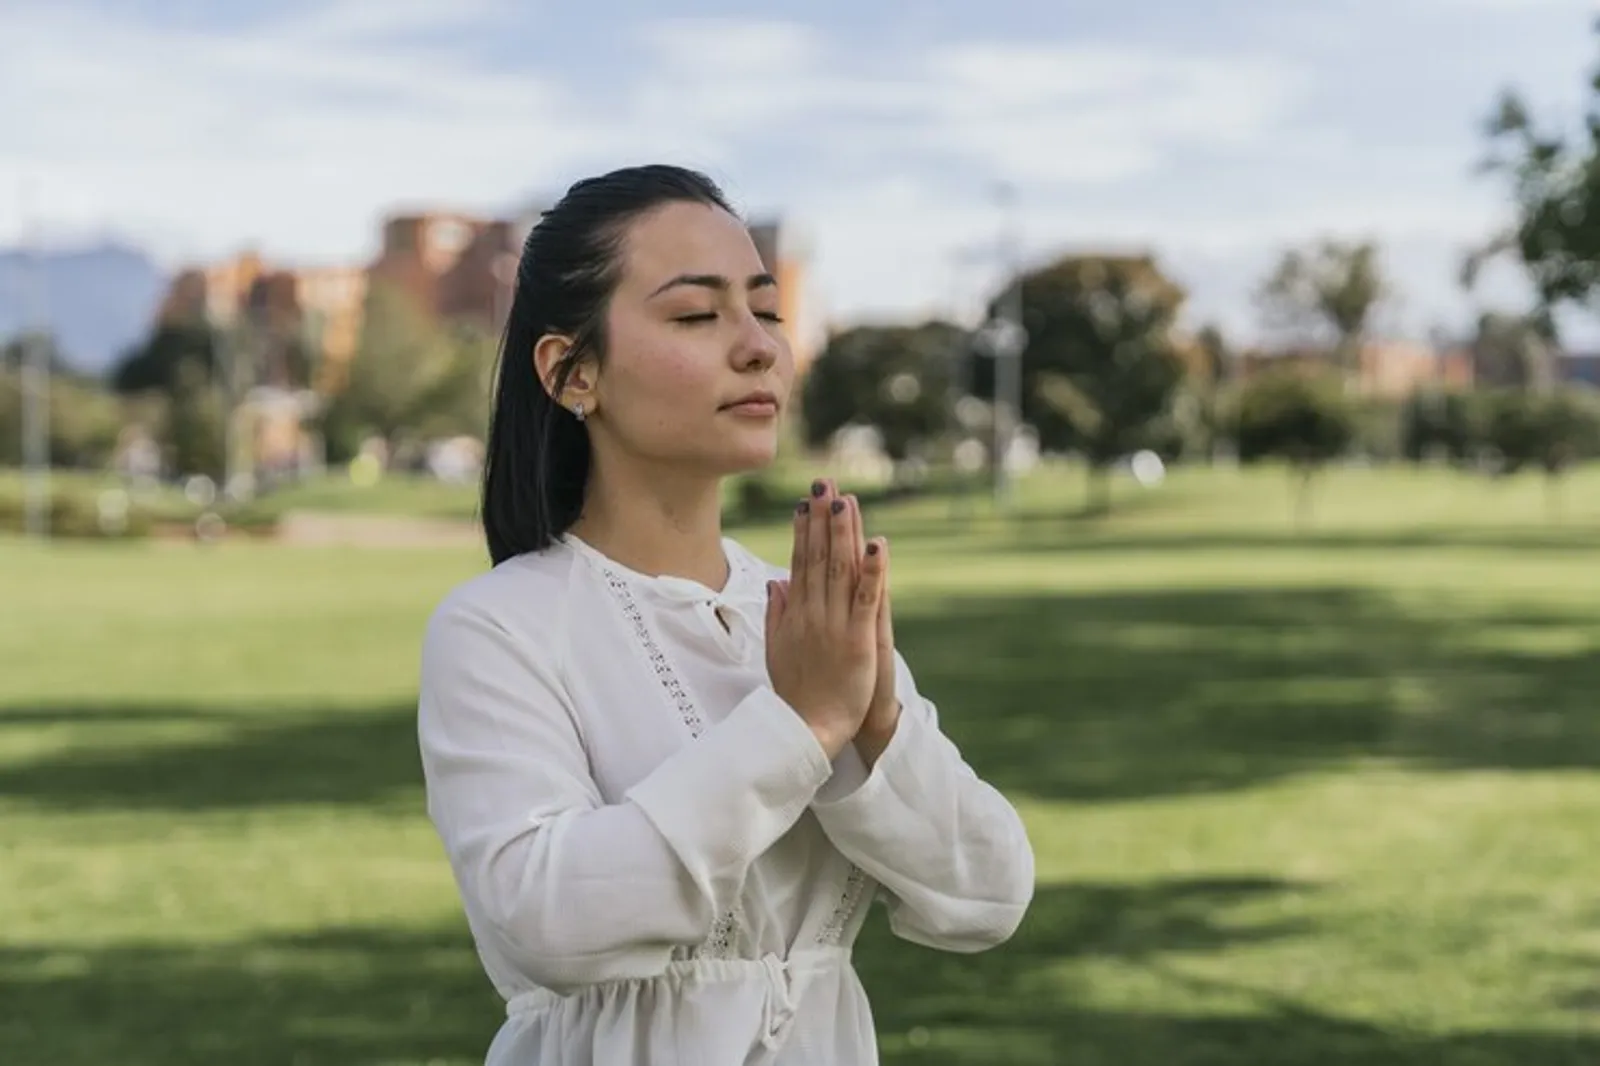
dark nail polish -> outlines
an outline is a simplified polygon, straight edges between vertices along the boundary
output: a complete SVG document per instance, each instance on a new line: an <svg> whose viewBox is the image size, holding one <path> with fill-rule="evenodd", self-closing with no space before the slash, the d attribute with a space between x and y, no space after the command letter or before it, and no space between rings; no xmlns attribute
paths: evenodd
<svg viewBox="0 0 1600 1066"><path fill-rule="evenodd" d="M866 553L873 556L877 555L879 551L879 545L875 542L870 542L866 548Z"/></svg>
<svg viewBox="0 0 1600 1066"><path fill-rule="evenodd" d="M809 501L802 501L798 504L796 513L802 515L807 514L809 510Z"/></svg>
<svg viewBox="0 0 1600 1066"><path fill-rule="evenodd" d="M811 489L812 495L816 497L820 497L825 493L826 489L825 483L820 480L813 482Z"/></svg>
<svg viewBox="0 0 1600 1066"><path fill-rule="evenodd" d="M841 513L845 508L845 502L841 499L835 499L832 503L831 507L832 513L836 515Z"/></svg>

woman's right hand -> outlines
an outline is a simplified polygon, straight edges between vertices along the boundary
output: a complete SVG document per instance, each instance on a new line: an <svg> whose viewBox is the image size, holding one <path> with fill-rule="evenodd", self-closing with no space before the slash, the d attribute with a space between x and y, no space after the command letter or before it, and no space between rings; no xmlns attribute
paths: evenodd
<svg viewBox="0 0 1600 1066"><path fill-rule="evenodd" d="M877 680L877 630L880 602L886 586L885 556L878 544L863 545L859 511L853 498L836 496L828 484L821 482L822 493L802 503L796 514L790 580L770 583L766 623L766 659L773 690L801 715L831 759L852 741L868 711Z"/></svg>

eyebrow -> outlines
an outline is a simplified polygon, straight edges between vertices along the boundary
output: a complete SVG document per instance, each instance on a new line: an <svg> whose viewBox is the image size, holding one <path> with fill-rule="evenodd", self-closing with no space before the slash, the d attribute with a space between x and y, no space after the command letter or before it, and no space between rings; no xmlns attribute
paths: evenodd
<svg viewBox="0 0 1600 1066"><path fill-rule="evenodd" d="M703 274L682 274L670 280L653 291L646 299L651 299L671 289L681 286L693 286L715 290L721 292L730 289L730 282L728 278L719 275ZM746 288L752 291L760 288L777 286L776 278L770 272L752 275L747 279Z"/></svg>

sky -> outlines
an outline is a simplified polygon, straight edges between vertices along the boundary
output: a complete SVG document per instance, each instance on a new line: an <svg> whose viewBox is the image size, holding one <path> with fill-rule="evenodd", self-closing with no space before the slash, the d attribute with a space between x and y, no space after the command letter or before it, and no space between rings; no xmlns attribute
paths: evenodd
<svg viewBox="0 0 1600 1066"><path fill-rule="evenodd" d="M642 0L560 4L529 0L0 0L0 246L33 239L51 246L110 236L141 245L170 267L255 247L284 265L363 262L373 254L385 212L423 207L498 213L549 201L576 178L628 163L665 160L705 169L750 217L782 216L812 263L807 299L814 324L972 313L1005 270L1000 234L1014 225L1023 263L1079 251L1151 251L1190 294L1186 317L1250 336L1261 324L1251 295L1282 249L1328 237L1379 240L1396 292L1379 325L1396 337L1464 327L1484 305L1515 309L1525 294L1509 267L1469 298L1454 280L1461 254L1509 220L1505 187L1474 171L1485 150L1479 127L1502 87L1514 86L1551 120L1576 121L1599 49L1593 0L817 0L784 17L756 5L683 0L670 18ZM1008 210L997 190L1016 190Z"/></svg>

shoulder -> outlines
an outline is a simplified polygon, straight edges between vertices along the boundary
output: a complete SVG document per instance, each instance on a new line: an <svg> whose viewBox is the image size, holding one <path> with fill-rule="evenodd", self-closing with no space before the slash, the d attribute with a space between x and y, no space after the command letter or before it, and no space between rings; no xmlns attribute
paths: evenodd
<svg viewBox="0 0 1600 1066"><path fill-rule="evenodd" d="M574 584L576 557L569 547L558 544L546 550L514 557L455 586L441 599L429 617L425 631L425 657L446 650L454 654L496 641L514 644L523 654L558 657Z"/></svg>

